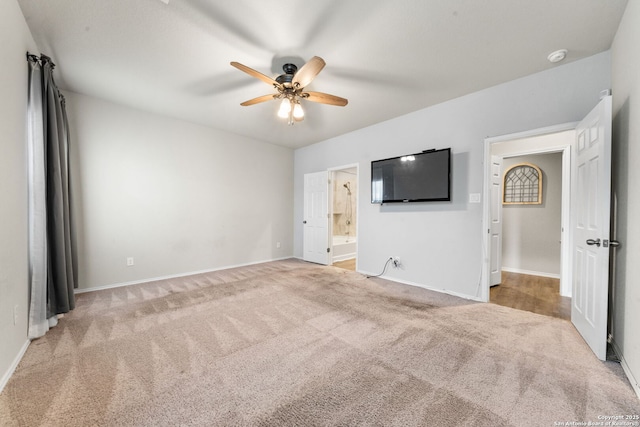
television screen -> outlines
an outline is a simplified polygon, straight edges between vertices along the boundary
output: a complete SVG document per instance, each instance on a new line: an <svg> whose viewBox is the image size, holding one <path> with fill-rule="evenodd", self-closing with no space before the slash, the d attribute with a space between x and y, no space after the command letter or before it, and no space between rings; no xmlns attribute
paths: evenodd
<svg viewBox="0 0 640 427"><path fill-rule="evenodd" d="M430 201L451 201L450 186L450 166L451 148L436 150L428 150L420 153L376 161L372 161L371 198L371 203L423 202Z"/></svg>

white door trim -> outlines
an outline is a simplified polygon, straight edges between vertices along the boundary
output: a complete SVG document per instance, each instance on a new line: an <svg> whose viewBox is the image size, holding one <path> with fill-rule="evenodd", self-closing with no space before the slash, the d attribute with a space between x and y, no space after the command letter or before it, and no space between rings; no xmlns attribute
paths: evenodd
<svg viewBox="0 0 640 427"><path fill-rule="evenodd" d="M498 136L488 137L485 138L485 143L492 144L498 142L502 142L519 139L534 137L566 131L575 129L580 121L576 121L536 129Z"/></svg>

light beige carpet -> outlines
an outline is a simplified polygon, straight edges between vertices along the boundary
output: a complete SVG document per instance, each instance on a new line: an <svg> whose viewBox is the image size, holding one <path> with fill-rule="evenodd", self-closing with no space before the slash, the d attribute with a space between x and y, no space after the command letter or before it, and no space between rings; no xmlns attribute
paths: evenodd
<svg viewBox="0 0 640 427"><path fill-rule="evenodd" d="M44 337L33 342L0 397L0 425L105 426L209 425L220 426L313 426L317 425L440 426L552 426L556 423L598 421L598 416L640 414L640 403L616 364L598 362L569 322L490 304L476 303L379 279L367 279L355 272L290 260L78 295L77 308Z"/></svg>

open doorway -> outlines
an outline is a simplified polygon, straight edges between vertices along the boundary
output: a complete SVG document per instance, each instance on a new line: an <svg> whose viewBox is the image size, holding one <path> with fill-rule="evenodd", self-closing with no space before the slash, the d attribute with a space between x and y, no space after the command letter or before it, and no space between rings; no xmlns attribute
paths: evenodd
<svg viewBox="0 0 640 427"><path fill-rule="evenodd" d="M487 293L487 301L541 314L570 320L571 272L568 248L570 192L569 187L571 145L576 132L567 124L568 129L546 129L526 135L514 135L487 141L487 155L492 161L492 174L500 177L493 180L492 199L490 204L491 226L489 230L492 236L489 256L492 268L491 286ZM505 172L521 167L520 165L534 165L540 175L540 195L536 203L506 203L504 182Z"/></svg>
<svg viewBox="0 0 640 427"><path fill-rule="evenodd" d="M331 170L331 227L332 265L351 270L356 270L357 256L357 215L358 171L356 166L352 166Z"/></svg>
<svg viewBox="0 0 640 427"><path fill-rule="evenodd" d="M570 298L560 295L561 248L562 230L562 151L549 153L537 153L521 156L503 157L501 175L503 200L501 205L502 229L502 267L500 283L490 288L490 302L548 316L570 320ZM513 197L513 190L531 191L531 181L523 182L517 176L530 169L541 176L535 178L540 189L533 189L537 196L527 195L527 201L519 202L512 202L504 196Z"/></svg>
<svg viewBox="0 0 640 427"><path fill-rule="evenodd" d="M492 155L493 147L502 142L512 141L509 147L524 154L559 151L563 151L561 273L560 292L564 295L571 296L571 322L599 359L606 360L610 247L611 175L611 95L604 95L600 101L579 123L567 124L505 136L485 139L484 168L484 189L485 199L483 220L484 244L484 259L480 286L482 300L489 302L490 285L498 278L501 269L497 242L501 242L501 223L495 195L499 195L499 182L495 178L499 163L503 156ZM550 135L551 142L542 149L540 142ZM564 135L567 139L563 142L559 137Z"/></svg>

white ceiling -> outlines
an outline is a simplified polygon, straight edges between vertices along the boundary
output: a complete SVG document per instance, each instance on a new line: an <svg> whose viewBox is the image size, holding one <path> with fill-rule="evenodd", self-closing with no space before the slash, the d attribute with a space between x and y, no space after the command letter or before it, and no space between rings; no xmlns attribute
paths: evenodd
<svg viewBox="0 0 640 427"><path fill-rule="evenodd" d="M314 143L491 86L556 66L545 59L550 52L563 48L570 50L563 64L604 51L610 48L627 0L233 0L143 0L18 0L39 48L57 63L55 78L61 88L277 144L295 148ZM228 65L235 60L272 77L282 73L281 66L290 57L299 66L316 54L328 63L308 89L348 98L349 105L340 107L305 102L306 120L291 127L276 117L278 103L274 101L241 108L240 102L276 91L272 87Z"/></svg>

